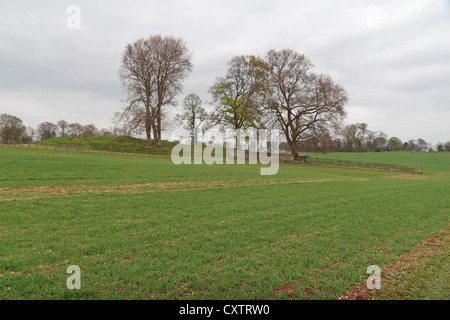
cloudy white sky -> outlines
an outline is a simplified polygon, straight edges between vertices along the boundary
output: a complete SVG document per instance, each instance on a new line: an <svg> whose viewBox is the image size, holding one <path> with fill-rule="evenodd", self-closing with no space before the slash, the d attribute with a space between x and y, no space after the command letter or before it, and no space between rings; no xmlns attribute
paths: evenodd
<svg viewBox="0 0 450 320"><path fill-rule="evenodd" d="M79 0L29 1L0 0L0 113L8 113L20 117L26 125L35 127L42 121L56 122L63 119L69 122L94 123L100 128L110 126L113 113L120 110L122 94L118 73L121 55L126 44L153 34L171 35L184 38L193 55L194 71L186 81L179 101L188 93L196 93L206 101L210 100L208 89L216 77L225 74L226 62L236 55L246 54L263 55L269 49L291 48L306 55L315 66L314 71L328 74L348 91L350 99L347 109L346 123L367 122L371 130L384 131L390 136L396 136L403 140L422 138L433 143L450 140L450 0L386 0L382 1L346 0L299 1L237 0L218 1L214 0L119 1L111 0L83 1ZM72 4L80 8L80 29L69 29L66 22L74 22L67 10Z"/></svg>

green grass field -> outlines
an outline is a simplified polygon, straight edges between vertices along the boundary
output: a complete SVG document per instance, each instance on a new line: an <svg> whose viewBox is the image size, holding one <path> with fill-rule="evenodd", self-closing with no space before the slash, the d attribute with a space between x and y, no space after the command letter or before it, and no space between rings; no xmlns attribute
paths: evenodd
<svg viewBox="0 0 450 320"><path fill-rule="evenodd" d="M301 165L282 165L276 176L260 176L259 165L173 165L170 159L7 148L0 148L0 299L338 299L351 287L366 282L368 265L378 265L381 269L421 242L447 227L450 221L450 154L379 153L367 154L330 154L325 157L360 161L373 161L424 167L424 175L331 168ZM66 288L67 268L72 264L81 268L81 290L70 290Z"/></svg>

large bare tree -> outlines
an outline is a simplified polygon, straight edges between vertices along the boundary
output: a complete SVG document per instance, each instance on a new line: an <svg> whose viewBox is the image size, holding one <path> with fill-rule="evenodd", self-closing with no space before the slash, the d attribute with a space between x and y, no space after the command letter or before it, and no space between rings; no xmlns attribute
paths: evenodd
<svg viewBox="0 0 450 320"><path fill-rule="evenodd" d="M277 51L272 49L267 53L265 59L269 67L269 86L271 94L267 101L266 108L267 115L284 134L294 157L298 158L299 145L301 141L315 136L319 133L323 135L326 131L337 127L345 116L344 107L348 99L345 90L331 79L328 75L316 74L311 71L312 67L310 60L295 51L288 49Z"/></svg>
<svg viewBox="0 0 450 320"><path fill-rule="evenodd" d="M181 38L167 37L163 37L160 35L154 35L147 38L143 38L127 45L122 56L122 64L119 72L119 76L127 95L126 104L122 114L126 115L131 112L135 115L140 113L143 117L142 122L144 123L147 139L151 139L152 130L155 146L161 146L161 137L163 114L163 107L176 104L175 96L182 91L182 83L192 70L191 56L185 43ZM137 109L142 111L137 113Z"/></svg>

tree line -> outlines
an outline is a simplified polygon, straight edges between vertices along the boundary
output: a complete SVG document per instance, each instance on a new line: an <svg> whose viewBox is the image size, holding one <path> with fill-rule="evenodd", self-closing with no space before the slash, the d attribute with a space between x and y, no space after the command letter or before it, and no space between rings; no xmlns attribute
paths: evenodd
<svg viewBox="0 0 450 320"><path fill-rule="evenodd" d="M83 125L62 120L57 123L43 122L36 129L25 127L19 118L5 114L1 115L0 128L2 143L16 143L32 141L40 141L59 136L88 137L97 135L114 136L138 136L143 134L157 146L161 147L162 133L180 126L188 130L192 144L202 142L205 132L213 128L238 130L257 129L278 129L282 134L281 150L292 153L295 158L300 152L330 152L337 151L360 152L387 151L428 151L433 146L421 139L404 142L394 136L390 138L383 132L369 130L366 123L344 125L343 120L346 114L344 108L348 101L348 93L328 75L315 72L311 60L292 49L268 50L262 57L251 54L232 57L227 63L225 74L218 76L210 86L208 92L211 98L208 110L197 93L190 93L184 98L182 112L173 116L178 96L182 91L184 81L193 70L192 55L183 39L170 36L153 35L125 45L118 74L124 91L123 108L114 114L112 129L99 129L93 124ZM450 142L437 144L437 151L448 151Z"/></svg>
<svg viewBox="0 0 450 320"><path fill-rule="evenodd" d="M101 135L104 136L117 136L122 135L123 131L120 127L116 127L109 129L98 129L95 124L89 124L83 125L77 122L73 123L69 123L63 120L58 121L56 124L51 122L42 122L35 128L29 126L25 126L20 118L9 114L0 114L0 140L2 144L14 144L39 142L56 137L69 137L84 138Z"/></svg>
<svg viewBox="0 0 450 320"><path fill-rule="evenodd" d="M384 131L373 131L368 129L368 123L357 123L344 126L333 136L327 134L323 135L318 135L305 140L299 146L300 152L319 152L323 153L332 152L371 152L394 151L424 152L443 151L450 151L450 141L444 143L440 142L435 145L430 142L426 142L423 138L413 139L404 142L397 137L389 137ZM281 143L280 149L286 152L289 152L289 146L285 143Z"/></svg>
<svg viewBox="0 0 450 320"><path fill-rule="evenodd" d="M366 123L360 124L351 124L342 128L338 136L333 137L328 134L311 137L302 141L298 146L299 152L369 152L392 151L426 152L439 151L437 152L450 151L450 141L440 142L435 145L421 138L413 139L403 142L397 137L389 138L383 131L370 131ZM72 124L60 119L56 124L49 122L42 122L35 128L25 126L20 118L7 114L0 114L0 144L25 144L38 142L57 137L63 137L86 138L94 136L101 136L116 137L129 135L128 129L116 123L113 127L99 129L93 124L82 125L76 122ZM196 144L196 132L200 138L208 130L213 127L215 121L211 121L211 114L206 111L199 96L195 94L188 94L183 101L183 113L175 116L174 122L183 126L190 134L191 141ZM288 142L280 142L280 152L291 152Z"/></svg>

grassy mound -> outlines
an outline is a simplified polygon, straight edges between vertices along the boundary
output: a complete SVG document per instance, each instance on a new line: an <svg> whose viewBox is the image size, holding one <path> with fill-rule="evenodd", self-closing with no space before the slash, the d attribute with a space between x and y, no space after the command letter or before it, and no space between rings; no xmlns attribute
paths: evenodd
<svg viewBox="0 0 450 320"><path fill-rule="evenodd" d="M96 150L114 151L116 152L120 151L129 152L138 152L154 154L168 154L178 142L170 142L163 139L161 147L156 147L153 140L140 139L127 136L112 137L100 136L94 136L86 138L66 137L59 137L46 140L40 143L41 145L62 146L80 146L90 148Z"/></svg>

